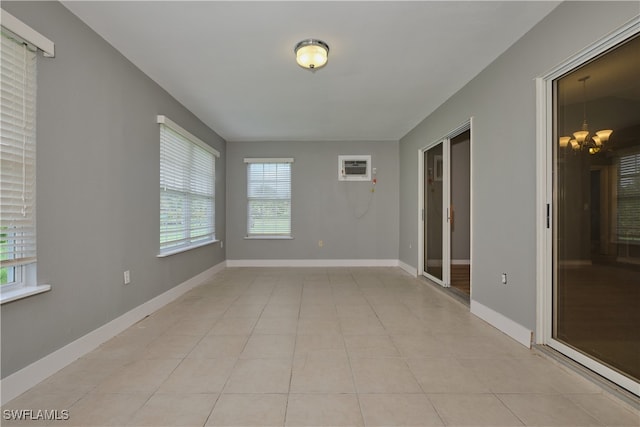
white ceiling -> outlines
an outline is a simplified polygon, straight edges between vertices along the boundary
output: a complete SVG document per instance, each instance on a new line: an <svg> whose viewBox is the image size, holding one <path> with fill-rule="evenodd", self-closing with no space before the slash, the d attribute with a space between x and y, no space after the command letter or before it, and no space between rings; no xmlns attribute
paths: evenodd
<svg viewBox="0 0 640 427"><path fill-rule="evenodd" d="M341 140L398 140L482 70L558 5L559 1L409 1L318 1L249 2L241 1L65 1L63 4L227 141L262 141L285 140L314 141ZM304 38L320 38L330 45L328 65L313 73L296 66L293 46Z"/></svg>

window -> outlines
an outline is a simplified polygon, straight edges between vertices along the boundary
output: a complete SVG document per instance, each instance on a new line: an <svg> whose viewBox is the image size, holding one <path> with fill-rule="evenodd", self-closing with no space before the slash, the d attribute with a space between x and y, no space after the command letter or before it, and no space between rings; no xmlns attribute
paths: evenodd
<svg viewBox="0 0 640 427"><path fill-rule="evenodd" d="M0 199L1 203L0 216L0 303L5 303L50 290L50 285L37 285L36 278L36 85L36 63L38 49L42 50L45 56L54 57L54 46L52 42L5 11L0 9L1 20L0 55Z"/></svg>
<svg viewBox="0 0 640 427"><path fill-rule="evenodd" d="M35 180L35 142L36 130L35 126L36 80L36 52L23 43L16 41L14 37L3 28L1 44L2 65L1 78L1 161L0 190L2 205L0 227L0 282L2 286L22 283L22 266L36 262Z"/></svg>
<svg viewBox="0 0 640 427"><path fill-rule="evenodd" d="M640 151L632 154L622 155L619 159L618 200L618 226L617 230L618 234L618 242L640 243Z"/></svg>
<svg viewBox="0 0 640 427"><path fill-rule="evenodd" d="M291 165L293 158L263 159L245 158L244 160L247 165L247 238L291 238Z"/></svg>
<svg viewBox="0 0 640 427"><path fill-rule="evenodd" d="M164 256L201 246L215 241L215 158L220 156L217 151L164 116L157 116L160 124L160 256Z"/></svg>

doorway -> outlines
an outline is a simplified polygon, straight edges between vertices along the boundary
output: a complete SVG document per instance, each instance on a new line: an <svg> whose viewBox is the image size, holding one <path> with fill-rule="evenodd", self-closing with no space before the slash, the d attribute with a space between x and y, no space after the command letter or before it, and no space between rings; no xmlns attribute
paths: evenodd
<svg viewBox="0 0 640 427"><path fill-rule="evenodd" d="M442 139L420 150L421 165L420 198L421 213L420 224L420 233L421 247L419 264L421 275L461 296L464 300L469 301L471 292L471 120Z"/></svg>

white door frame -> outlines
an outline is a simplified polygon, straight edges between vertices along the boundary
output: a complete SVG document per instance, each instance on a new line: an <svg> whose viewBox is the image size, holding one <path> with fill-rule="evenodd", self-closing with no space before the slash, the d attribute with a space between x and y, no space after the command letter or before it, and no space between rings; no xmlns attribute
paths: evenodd
<svg viewBox="0 0 640 427"><path fill-rule="evenodd" d="M637 395L640 395L640 385L635 381L553 338L553 317L554 249L554 234L553 223L555 209L553 171L553 80L578 67L627 39L640 32L640 17L636 17L620 28L566 61L544 75L536 78L536 93L537 171L536 205L538 214L536 222L537 258L536 262L537 286L537 314L535 342L549 346Z"/></svg>
<svg viewBox="0 0 640 427"><path fill-rule="evenodd" d="M450 243L451 236L450 225L448 218L451 196L450 183L450 140L468 130L471 132L473 119L472 117L443 137L426 145L418 150L418 170L419 174L418 195L418 276L425 276L444 287L450 287L451 282L450 275L451 252ZM447 218L443 223L443 279L441 280L425 273L424 258L424 230L426 218L424 192L425 173L424 156L426 151L443 142L443 219ZM473 235L473 217L471 213L470 243ZM473 136L470 134L470 155L473 151ZM473 210L472 196L470 194L470 209ZM470 248L470 259L473 260L472 248ZM470 168L472 164L472 155L470 161Z"/></svg>

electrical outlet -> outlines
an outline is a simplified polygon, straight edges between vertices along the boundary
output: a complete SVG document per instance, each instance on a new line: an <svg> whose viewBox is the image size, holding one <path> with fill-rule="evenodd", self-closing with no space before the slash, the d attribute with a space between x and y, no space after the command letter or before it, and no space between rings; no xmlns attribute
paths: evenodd
<svg viewBox="0 0 640 427"><path fill-rule="evenodd" d="M318 246L322 248L324 244L323 240L319 240L318 242Z"/></svg>
<svg viewBox="0 0 640 427"><path fill-rule="evenodd" d="M502 284L506 285L507 283L507 273L502 273L501 276L501 280Z"/></svg>
<svg viewBox="0 0 640 427"><path fill-rule="evenodd" d="M130 272L131 271L127 270L125 271L124 272L124 284L126 285L130 283Z"/></svg>
<svg viewBox="0 0 640 427"><path fill-rule="evenodd" d="M223 248L224 246L224 242L222 241L220 241L220 247Z"/></svg>

